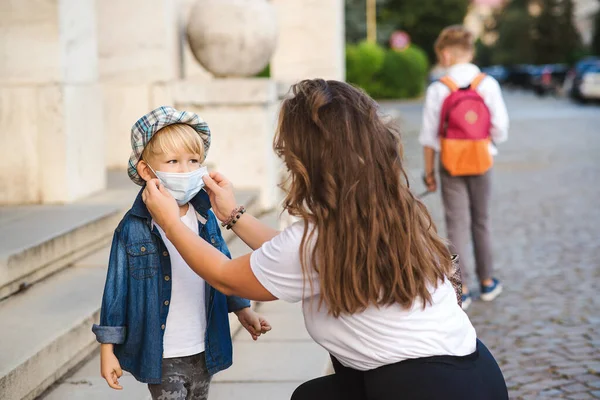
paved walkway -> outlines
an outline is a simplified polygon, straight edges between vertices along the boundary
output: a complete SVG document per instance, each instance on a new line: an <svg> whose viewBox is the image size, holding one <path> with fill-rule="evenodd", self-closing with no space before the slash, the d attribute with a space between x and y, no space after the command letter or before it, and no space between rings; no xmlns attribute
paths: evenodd
<svg viewBox="0 0 600 400"><path fill-rule="evenodd" d="M600 106L576 106L565 100L539 99L531 95L515 93L506 96L512 123L510 141L501 146L494 173L493 232L497 275L504 282L505 292L492 304L476 301L468 312L481 338L490 348L499 361L508 383L511 399L587 399L600 398ZM420 116L420 104L388 105L389 112L402 114L405 119L404 140L408 161L416 192L423 188L419 181L422 170L421 151L417 142L417 132ZM438 194L424 199L443 232L441 206Z"/></svg>

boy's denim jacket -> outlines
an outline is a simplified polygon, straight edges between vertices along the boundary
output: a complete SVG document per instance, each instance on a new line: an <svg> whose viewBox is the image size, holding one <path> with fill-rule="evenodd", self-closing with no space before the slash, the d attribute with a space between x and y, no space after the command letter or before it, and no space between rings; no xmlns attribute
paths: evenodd
<svg viewBox="0 0 600 400"><path fill-rule="evenodd" d="M98 342L115 344L114 351L123 369L129 371L139 381L152 384L161 384L163 349L163 338L172 290L170 257L158 230L152 223L151 215L142 200L140 191L130 211L126 214L114 233L101 310L100 324L92 327ZM210 375L232 366L232 345L228 314L250 306L249 300L233 296L227 297L206 283L205 300L207 323L205 341L206 364ZM203 190L190 202L196 211L207 223L198 222L200 236L230 258L230 253L221 235L216 217L210 210L210 200Z"/></svg>

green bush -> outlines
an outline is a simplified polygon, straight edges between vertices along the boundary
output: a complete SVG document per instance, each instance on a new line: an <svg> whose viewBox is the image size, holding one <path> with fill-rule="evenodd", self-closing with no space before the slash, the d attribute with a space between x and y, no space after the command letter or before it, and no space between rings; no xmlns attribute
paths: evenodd
<svg viewBox="0 0 600 400"><path fill-rule="evenodd" d="M346 72L347 80L356 83L360 83L367 86L374 81L376 75L383 65L385 57L385 50L376 44L366 42L362 42L357 45L351 45L346 47Z"/></svg>
<svg viewBox="0 0 600 400"><path fill-rule="evenodd" d="M427 55L423 50L414 45L403 51L397 51L383 48L375 44L363 42L357 45L348 45L346 51L346 59L347 81L362 88L373 97L379 99L391 99L412 98L420 96L424 90L429 67Z"/></svg>

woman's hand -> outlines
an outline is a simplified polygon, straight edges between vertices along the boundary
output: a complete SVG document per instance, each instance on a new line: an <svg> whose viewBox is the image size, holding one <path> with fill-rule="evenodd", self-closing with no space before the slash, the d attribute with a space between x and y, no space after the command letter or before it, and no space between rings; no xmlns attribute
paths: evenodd
<svg viewBox="0 0 600 400"><path fill-rule="evenodd" d="M223 222L230 218L232 211L236 208L237 204L234 196L233 187L230 181L226 179L223 175L217 172L211 172L210 174L203 177L204 182L206 186L205 189L209 195L212 207L215 214L218 219Z"/></svg>
<svg viewBox="0 0 600 400"><path fill-rule="evenodd" d="M164 187L158 179L153 179L148 181L142 194L142 198L154 220L164 231L167 231L169 226L180 221L179 212L179 207L176 201Z"/></svg>

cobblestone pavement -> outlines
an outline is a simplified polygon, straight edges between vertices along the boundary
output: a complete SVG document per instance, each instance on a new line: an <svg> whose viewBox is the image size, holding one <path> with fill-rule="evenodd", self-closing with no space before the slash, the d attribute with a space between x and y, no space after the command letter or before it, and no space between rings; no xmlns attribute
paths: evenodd
<svg viewBox="0 0 600 400"><path fill-rule="evenodd" d="M468 312L481 338L497 358L507 381L511 399L600 399L600 260L600 106L577 106L565 100L541 99L522 93L508 93L506 98L512 121L509 142L501 146L494 170L493 233L496 274L504 283L504 292L493 304L475 301ZM421 110L420 104L389 104L383 105L391 115L401 115L404 120L405 152L416 192L423 189L419 179L422 169L421 152L416 139ZM438 194L424 199L443 232L441 203ZM472 260L466 257L467 267L473 271Z"/></svg>

